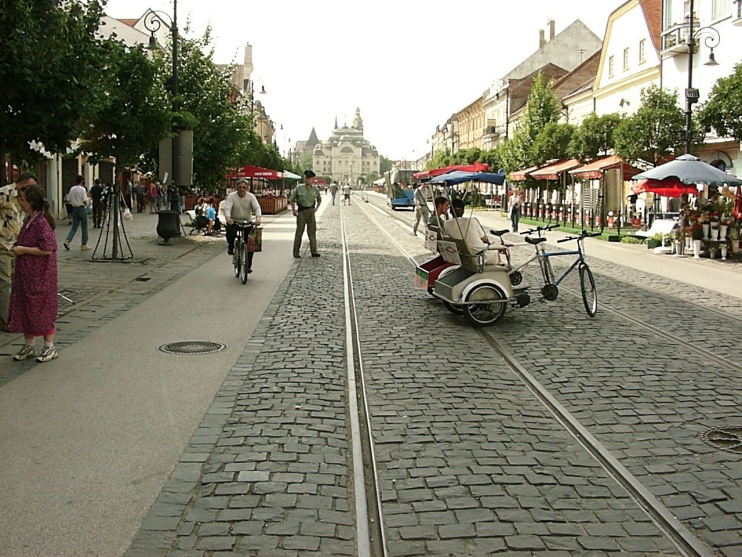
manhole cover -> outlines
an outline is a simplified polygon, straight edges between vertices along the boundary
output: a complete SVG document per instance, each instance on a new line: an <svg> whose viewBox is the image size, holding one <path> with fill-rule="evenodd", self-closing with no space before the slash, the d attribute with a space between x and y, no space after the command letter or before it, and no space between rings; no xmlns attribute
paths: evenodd
<svg viewBox="0 0 742 557"><path fill-rule="evenodd" d="M197 355L213 353L222 351L226 349L228 345L221 343L216 343L208 341L183 341L181 342L177 342L165 344L159 347L159 350L168 353L174 354Z"/></svg>
<svg viewBox="0 0 742 557"><path fill-rule="evenodd" d="M707 431L702 434L702 440L709 445L722 450L738 454L742 454L742 426L725 427L715 428Z"/></svg>

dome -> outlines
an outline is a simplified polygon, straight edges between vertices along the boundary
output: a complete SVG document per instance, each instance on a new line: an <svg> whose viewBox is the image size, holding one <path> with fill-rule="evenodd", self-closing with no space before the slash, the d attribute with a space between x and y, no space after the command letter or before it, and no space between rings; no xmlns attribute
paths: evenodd
<svg viewBox="0 0 742 557"><path fill-rule="evenodd" d="M340 152L343 154L349 153L353 153L353 149L350 147L346 146L342 148Z"/></svg>

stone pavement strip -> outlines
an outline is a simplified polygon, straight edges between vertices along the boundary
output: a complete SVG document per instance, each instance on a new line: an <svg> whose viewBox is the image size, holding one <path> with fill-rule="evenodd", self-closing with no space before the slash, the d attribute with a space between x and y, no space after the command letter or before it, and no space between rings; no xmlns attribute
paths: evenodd
<svg viewBox="0 0 742 557"><path fill-rule="evenodd" d="M305 257L293 266L168 481L124 557L248 555L353 555L356 550L346 406L340 212L345 217L350 245L374 435L379 463L380 491L390 555L487 555L500 552L510 555L674 555L678 553L628 495L610 479L481 341L479 335L413 284L413 267L370 220L377 220L399 242L420 254L420 242L382 216L357 206L328 208L319 224L320 259Z"/></svg>

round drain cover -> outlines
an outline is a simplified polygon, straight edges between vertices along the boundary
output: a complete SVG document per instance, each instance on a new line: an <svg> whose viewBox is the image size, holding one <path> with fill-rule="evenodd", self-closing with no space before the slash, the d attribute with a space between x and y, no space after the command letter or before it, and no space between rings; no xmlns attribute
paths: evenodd
<svg viewBox="0 0 742 557"><path fill-rule="evenodd" d="M222 351L226 349L228 345L221 343L216 343L208 341L183 341L181 342L177 342L165 344L159 347L159 350L164 352L173 354L194 355L208 354Z"/></svg>
<svg viewBox="0 0 742 557"><path fill-rule="evenodd" d="M742 426L731 426L729 427L721 427L712 429L707 431L702 434L702 440L706 443L716 448L738 454L742 454Z"/></svg>

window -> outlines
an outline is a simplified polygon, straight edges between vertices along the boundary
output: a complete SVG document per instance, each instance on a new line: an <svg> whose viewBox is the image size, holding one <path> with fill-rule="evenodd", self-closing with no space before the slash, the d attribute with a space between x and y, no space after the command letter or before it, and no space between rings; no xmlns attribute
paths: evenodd
<svg viewBox="0 0 742 557"><path fill-rule="evenodd" d="M623 54L623 69L624 71L628 71L629 67L629 48L625 48Z"/></svg>
<svg viewBox="0 0 742 557"><path fill-rule="evenodd" d="M645 63L646 61L645 55L646 43L646 39L642 39L639 43L639 64Z"/></svg>
<svg viewBox="0 0 742 557"><path fill-rule="evenodd" d="M714 20L729 16L731 12L731 0L712 0L712 19Z"/></svg>
<svg viewBox="0 0 742 557"><path fill-rule="evenodd" d="M614 56L610 56L608 60L608 77L613 77L614 75Z"/></svg>

